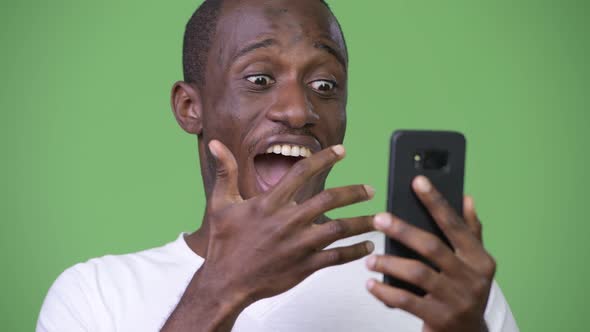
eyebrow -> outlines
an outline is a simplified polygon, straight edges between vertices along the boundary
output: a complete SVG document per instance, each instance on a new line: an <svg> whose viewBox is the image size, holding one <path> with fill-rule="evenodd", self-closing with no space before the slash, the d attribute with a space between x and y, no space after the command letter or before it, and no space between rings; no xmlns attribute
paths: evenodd
<svg viewBox="0 0 590 332"><path fill-rule="evenodd" d="M342 65L345 69L347 67L346 64L346 60L342 53L338 50L320 41L316 41L315 43L314 41L314 48L319 49L327 52L334 56Z"/></svg>
<svg viewBox="0 0 590 332"><path fill-rule="evenodd" d="M265 40L251 44L239 50L232 60L234 62L239 58L258 49L270 47L277 44L277 41L274 39L265 39ZM316 41L313 46L317 49L325 51L334 56L343 67L347 68L345 56L338 50L325 43L320 41Z"/></svg>
<svg viewBox="0 0 590 332"><path fill-rule="evenodd" d="M277 43L275 39L265 39L265 40L258 42L254 43L243 48L233 57L233 61L255 50L263 48L267 48L276 44Z"/></svg>

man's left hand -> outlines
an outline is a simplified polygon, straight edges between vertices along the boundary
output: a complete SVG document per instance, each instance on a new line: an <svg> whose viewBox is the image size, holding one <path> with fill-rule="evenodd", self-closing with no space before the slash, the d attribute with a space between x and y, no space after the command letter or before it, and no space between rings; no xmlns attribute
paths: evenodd
<svg viewBox="0 0 590 332"><path fill-rule="evenodd" d="M367 287L372 294L387 305L410 312L424 321L424 332L480 332L487 331L484 314L496 267L495 260L483 247L480 223L476 214L472 198L466 196L464 200L463 219L459 216L427 178L418 175L412 184L417 195L452 245L454 251L436 236L413 226L387 213L378 214L375 218L375 228L420 254L439 268L440 272L419 261L390 255L372 256L367 259L367 265L370 270L383 273L405 281L422 288L427 293L423 298L408 291L390 286L375 280L368 280Z"/></svg>

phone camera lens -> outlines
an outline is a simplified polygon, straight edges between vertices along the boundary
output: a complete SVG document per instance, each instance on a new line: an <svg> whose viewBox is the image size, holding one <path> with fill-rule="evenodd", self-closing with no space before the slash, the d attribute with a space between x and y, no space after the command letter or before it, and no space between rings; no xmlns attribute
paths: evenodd
<svg viewBox="0 0 590 332"><path fill-rule="evenodd" d="M448 151L436 150L429 150L425 151L421 151L414 154L414 164L417 169L430 170L447 170L448 162Z"/></svg>

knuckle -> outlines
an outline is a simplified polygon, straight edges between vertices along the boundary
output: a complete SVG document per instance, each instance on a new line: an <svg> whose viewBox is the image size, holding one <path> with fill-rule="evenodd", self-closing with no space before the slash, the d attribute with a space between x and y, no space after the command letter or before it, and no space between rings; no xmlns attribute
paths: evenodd
<svg viewBox="0 0 590 332"><path fill-rule="evenodd" d="M424 241L423 246L423 251L425 255L430 257L439 255L443 249L441 241L437 239L433 238L433 239L426 241Z"/></svg>
<svg viewBox="0 0 590 332"><path fill-rule="evenodd" d="M342 221L338 220L333 220L335 221L332 221L327 224L328 228L328 230L331 235L338 236L346 235L348 232L348 227Z"/></svg>
<svg viewBox="0 0 590 332"><path fill-rule="evenodd" d="M229 171L226 167L222 166L220 166L216 168L216 176L220 178L227 177L229 175Z"/></svg>
<svg viewBox="0 0 590 332"><path fill-rule="evenodd" d="M227 163L219 163L217 168L216 169L216 175L219 177L226 177L237 172L237 165L234 163L231 162Z"/></svg>
<svg viewBox="0 0 590 332"><path fill-rule="evenodd" d="M486 277L492 278L495 274L497 268L497 264L495 259L493 257L489 256L488 257L488 258L484 260L483 267L483 272L485 273Z"/></svg>
<svg viewBox="0 0 590 332"><path fill-rule="evenodd" d="M448 204L448 203L444 196L440 193L436 191L435 191L430 194L431 203L435 205L438 205L442 207L446 207Z"/></svg>
<svg viewBox="0 0 590 332"><path fill-rule="evenodd" d="M292 174L296 177L305 177L310 167L310 165L308 159L304 159L294 164L291 169Z"/></svg>
<svg viewBox="0 0 590 332"><path fill-rule="evenodd" d="M381 256L375 256L374 269L374 271L383 272L383 257Z"/></svg>
<svg viewBox="0 0 590 332"><path fill-rule="evenodd" d="M354 199L358 201L359 200L363 200L367 198L368 196L367 191L363 185L357 185L356 187L355 185L354 195Z"/></svg>
<svg viewBox="0 0 590 332"><path fill-rule="evenodd" d="M451 212L445 211L444 214L442 218L442 222L443 222L445 226L454 231L456 231L462 228L463 228L464 224L462 220L453 212Z"/></svg>
<svg viewBox="0 0 590 332"><path fill-rule="evenodd" d="M404 293L399 293L392 299L393 305L398 307L401 308L408 308L411 304L411 299L409 295Z"/></svg>
<svg viewBox="0 0 590 332"><path fill-rule="evenodd" d="M246 211L248 215L256 215L259 213L262 208L262 204L260 203L256 203L258 204L248 204L246 207Z"/></svg>
<svg viewBox="0 0 590 332"><path fill-rule="evenodd" d="M325 190L318 195L318 203L322 205L325 205L330 203L331 202L335 199L335 195L333 191L329 190Z"/></svg>
<svg viewBox="0 0 590 332"><path fill-rule="evenodd" d="M474 283L474 288L476 293L479 294L483 294L487 292L489 287L489 280L486 278L478 278Z"/></svg>
<svg viewBox="0 0 590 332"><path fill-rule="evenodd" d="M426 267L420 264L415 264L408 269L408 273L411 279L416 282L418 283L422 283L428 280L429 275L428 270Z"/></svg>
<svg viewBox="0 0 590 332"><path fill-rule="evenodd" d="M350 257L353 258L359 258L364 256L370 253L370 251L369 246L373 246L374 248L374 244L369 244L370 242L371 241L367 241L357 244L355 247L354 253L354 257Z"/></svg>
<svg viewBox="0 0 590 332"><path fill-rule="evenodd" d="M404 223L394 219L394 221L390 229L392 233L398 236L400 236L407 232L408 228Z"/></svg>
<svg viewBox="0 0 590 332"><path fill-rule="evenodd" d="M333 251L328 251L326 254L326 260L329 265L332 265L337 264L341 261L342 257L342 255L340 251L336 250L331 250Z"/></svg>
<svg viewBox="0 0 590 332"><path fill-rule="evenodd" d="M226 239L230 237L233 232L231 223L224 223L222 218L215 216L211 216L213 217L210 217L212 227L211 228L211 237L218 240Z"/></svg>
<svg viewBox="0 0 590 332"><path fill-rule="evenodd" d="M264 211L269 211L272 206L272 204L268 198L269 197L262 196L252 202L255 204L251 204L251 209L250 211L256 214L263 214L266 212Z"/></svg>
<svg viewBox="0 0 590 332"><path fill-rule="evenodd" d="M366 230L375 230L374 221L375 218L374 215L372 216L367 216L362 218L362 222L363 226Z"/></svg>
<svg viewBox="0 0 590 332"><path fill-rule="evenodd" d="M457 229L460 228L464 228L465 224L461 218L459 217L454 213L453 213L449 215L448 219L448 223L453 227Z"/></svg>

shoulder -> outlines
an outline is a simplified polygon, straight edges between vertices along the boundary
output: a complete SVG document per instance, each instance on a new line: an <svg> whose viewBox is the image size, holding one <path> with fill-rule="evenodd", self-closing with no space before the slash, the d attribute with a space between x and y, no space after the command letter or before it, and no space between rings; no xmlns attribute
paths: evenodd
<svg viewBox="0 0 590 332"><path fill-rule="evenodd" d="M88 330L95 326L103 326L112 320L112 309L124 302L126 297L132 297L137 293L149 288L152 280L157 280L166 273L170 271L186 269L187 265L193 267L199 263L200 258L190 251L183 239L181 234L178 239L163 246L125 255L108 255L77 264L67 269L59 275L50 288L43 303L37 325L37 331L65 331Z"/></svg>
<svg viewBox="0 0 590 332"><path fill-rule="evenodd" d="M50 288L44 300L37 323L37 332L66 330L73 331L77 331L88 330L90 326L94 326L96 317L93 313L93 289L91 281L85 276L89 270L86 266L83 264L77 264L65 270L59 275Z"/></svg>
<svg viewBox="0 0 590 332"><path fill-rule="evenodd" d="M91 259L86 262L77 264L70 268L75 273L84 278L106 278L110 276L120 277L128 273L134 274L152 269L171 268L175 266L183 266L187 263L197 264L203 260L192 252L185 242L182 233L177 239L162 246L149 249L133 253L118 255L107 255L100 257Z"/></svg>
<svg viewBox="0 0 590 332"><path fill-rule="evenodd" d="M77 283L86 288L101 287L108 287L112 284L120 284L149 275L157 274L158 271L171 270L175 267L183 267L190 263L193 265L198 264L203 260L191 251L183 240L183 233L176 240L159 247L149 249L133 253L118 255L107 255L100 257L91 259L85 262L77 264L64 271L56 281L57 286L63 283L70 282Z"/></svg>

